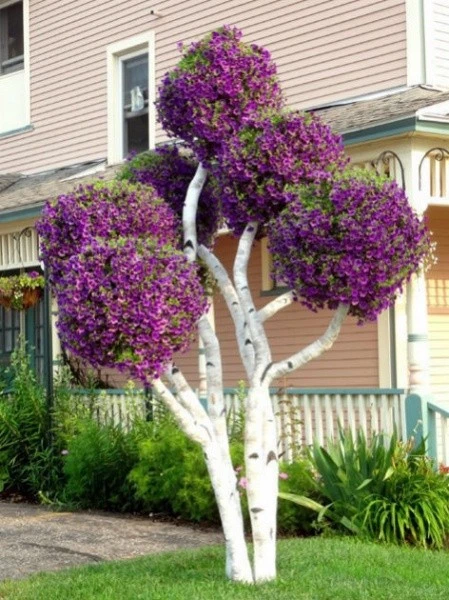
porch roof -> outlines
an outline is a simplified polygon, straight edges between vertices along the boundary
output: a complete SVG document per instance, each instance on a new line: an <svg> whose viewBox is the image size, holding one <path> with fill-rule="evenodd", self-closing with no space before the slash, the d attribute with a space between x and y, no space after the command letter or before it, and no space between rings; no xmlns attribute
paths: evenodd
<svg viewBox="0 0 449 600"><path fill-rule="evenodd" d="M331 125L335 131L342 134L346 143L350 144L393 135L402 132L419 130L418 123L436 124L446 129L449 137L449 90L443 90L426 86L419 85L404 89L395 90L325 106L311 108L308 112L314 112ZM39 216L44 201L48 199L71 191L76 183L86 183L95 178L112 179L119 167L115 166L107 167L104 159L99 159L31 175L23 175L19 173L0 174L0 223L13 221L22 218Z"/></svg>
<svg viewBox="0 0 449 600"><path fill-rule="evenodd" d="M104 160L81 163L32 175L23 175L19 173L0 175L0 222L7 222L21 218L38 216L45 201L49 198L55 197L70 192L76 184L88 183L94 179L100 179L108 180L112 179L117 170L117 166L107 167Z"/></svg>
<svg viewBox="0 0 449 600"><path fill-rule="evenodd" d="M323 120L331 125L334 130L342 135L347 143L362 141L364 136L370 139L398 133L400 128L408 131L415 130L418 121L434 121L444 126L449 126L449 91L422 85L418 85L404 89L387 91L382 93L331 105L317 107L308 110L320 116Z"/></svg>

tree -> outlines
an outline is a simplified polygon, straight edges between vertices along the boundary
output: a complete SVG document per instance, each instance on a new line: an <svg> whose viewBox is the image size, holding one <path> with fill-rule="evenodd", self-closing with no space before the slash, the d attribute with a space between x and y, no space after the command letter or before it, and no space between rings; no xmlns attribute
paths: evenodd
<svg viewBox="0 0 449 600"><path fill-rule="evenodd" d="M277 435L269 388L273 380L305 364L331 347L348 312L361 322L372 319L393 303L404 282L421 267L429 249L429 235L396 184L348 170L341 139L315 116L286 111L274 64L266 50L242 43L240 31L226 26L185 49L177 67L166 75L160 87L157 107L160 121L169 135L182 139L188 155L174 147L143 155L131 161L121 173L122 182L82 188L47 205L39 228L44 258L59 306L59 331L63 345L98 366L116 365L153 386L187 435L201 445L218 504L226 543L226 573L234 581L255 582L274 579L278 472ZM248 501L254 546L253 568L248 557L236 477L229 453L219 343L205 315L207 304L203 272L196 263L199 256L223 294L235 325L237 347L248 376L248 393L245 409L245 459ZM295 300L315 311L327 306L335 311L329 327L317 341L279 362L273 362L263 323ZM276 272L293 288L256 311L248 284L247 268L254 239L267 234ZM208 410L204 409L173 360L173 352L185 347L197 327L205 348L207 364ZM213 235L223 221L239 239L232 277L213 253Z"/></svg>

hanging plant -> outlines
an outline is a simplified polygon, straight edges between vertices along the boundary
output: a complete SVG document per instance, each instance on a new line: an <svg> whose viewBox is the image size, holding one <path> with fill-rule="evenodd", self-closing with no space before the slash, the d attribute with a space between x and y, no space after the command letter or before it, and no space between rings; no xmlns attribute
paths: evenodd
<svg viewBox="0 0 449 600"><path fill-rule="evenodd" d="M14 276L0 277L0 305L4 307L19 310L26 310L37 304L43 293L45 282L44 276L34 271L29 273L24 273Z"/></svg>

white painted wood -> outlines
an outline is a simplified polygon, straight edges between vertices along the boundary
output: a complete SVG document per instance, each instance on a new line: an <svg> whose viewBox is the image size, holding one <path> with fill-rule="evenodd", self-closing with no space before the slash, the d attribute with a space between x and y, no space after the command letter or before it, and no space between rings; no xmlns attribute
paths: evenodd
<svg viewBox="0 0 449 600"><path fill-rule="evenodd" d="M334 412L332 407L332 403L330 394L324 394L324 406L326 429L326 440L333 440L335 437L335 425Z"/></svg>
<svg viewBox="0 0 449 600"><path fill-rule="evenodd" d="M363 433L366 438L368 437L368 433L367 418L365 400L364 396L362 394L358 394L357 397L358 417L359 426Z"/></svg>
<svg viewBox="0 0 449 600"><path fill-rule="evenodd" d="M354 406L353 402L353 398L350 394L346 394L346 405L347 411L348 427L354 438L356 435L356 424Z"/></svg>
<svg viewBox="0 0 449 600"><path fill-rule="evenodd" d="M319 443L320 445L324 445L325 441L323 429L322 411L321 408L320 398L317 394L313 394L312 399L313 405L313 409L315 420L315 438Z"/></svg>

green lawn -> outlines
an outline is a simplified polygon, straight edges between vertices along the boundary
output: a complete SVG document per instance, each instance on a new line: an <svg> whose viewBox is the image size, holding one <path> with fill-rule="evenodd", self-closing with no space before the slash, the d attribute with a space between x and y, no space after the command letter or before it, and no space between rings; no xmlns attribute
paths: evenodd
<svg viewBox="0 0 449 600"><path fill-rule="evenodd" d="M57 573L36 575L26 580L3 582L0 586L0 598L15 600L137 600L141 599L162 600L228 600L251 599L264 600L382 600L395 599L420 600L449 599L449 553L426 551L369 544L350 539L309 538L305 539L284 540L279 543L279 576L277 582L257 587L237 585L226 582L222 572L223 548L205 548L195 552L186 551L73 569Z"/></svg>

